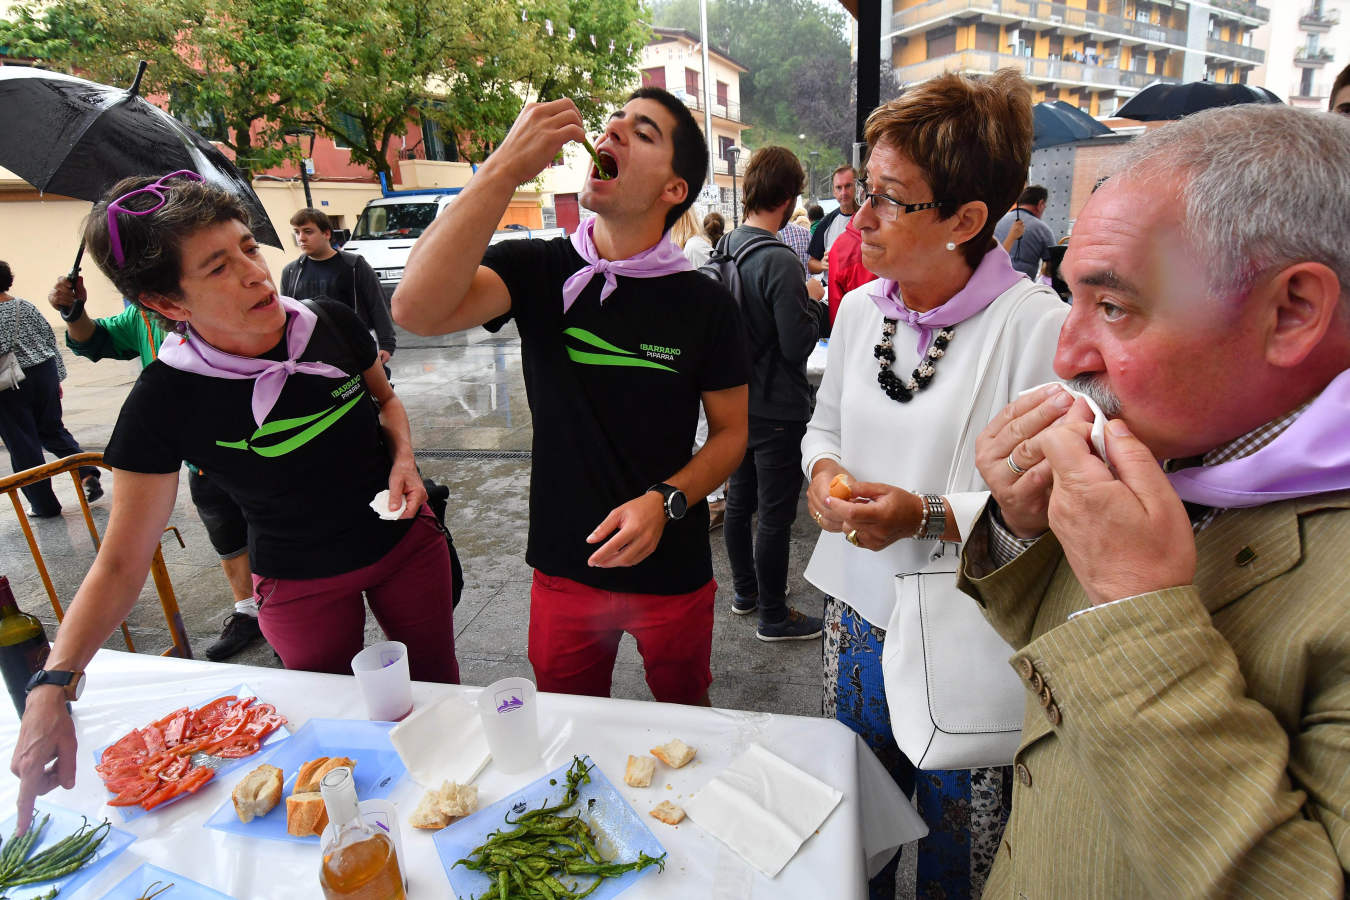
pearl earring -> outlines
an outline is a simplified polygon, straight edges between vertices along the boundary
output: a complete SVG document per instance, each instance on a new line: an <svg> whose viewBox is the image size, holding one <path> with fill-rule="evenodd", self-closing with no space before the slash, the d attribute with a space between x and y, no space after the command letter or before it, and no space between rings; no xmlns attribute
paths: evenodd
<svg viewBox="0 0 1350 900"><path fill-rule="evenodd" d="M957 245L953 242L946 242L946 248L948 251L952 251L956 250Z"/></svg>

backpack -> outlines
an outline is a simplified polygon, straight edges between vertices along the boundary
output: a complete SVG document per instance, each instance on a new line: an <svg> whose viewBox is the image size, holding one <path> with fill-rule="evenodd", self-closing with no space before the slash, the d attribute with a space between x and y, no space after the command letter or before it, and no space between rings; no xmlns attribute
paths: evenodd
<svg viewBox="0 0 1350 900"><path fill-rule="evenodd" d="M696 271L722 285L733 297L740 308L744 308L744 298L739 269L741 262L753 252L765 246L778 245L791 250L777 238L756 236L750 239L731 255L727 251L730 232L719 239L707 262Z"/></svg>

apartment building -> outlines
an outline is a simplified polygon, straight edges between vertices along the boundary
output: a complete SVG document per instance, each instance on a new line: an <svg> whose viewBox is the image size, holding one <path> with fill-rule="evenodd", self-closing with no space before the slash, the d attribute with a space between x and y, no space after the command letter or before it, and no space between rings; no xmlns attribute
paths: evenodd
<svg viewBox="0 0 1350 900"><path fill-rule="evenodd" d="M1255 81L1295 106L1326 109L1331 88L1338 74L1350 61L1350 0L1286 0L1273 6L1269 24L1257 33L1257 44L1265 43L1266 59L1263 68L1254 73Z"/></svg>
<svg viewBox="0 0 1350 900"><path fill-rule="evenodd" d="M1254 43L1254 32L1271 20L1270 8L1247 0L1064 0L882 0L882 57L889 60L899 83L915 83L948 70L984 75L1004 67L1018 67L1035 87L1034 100L1065 100L1096 116L1109 116L1126 99L1153 82L1211 81L1246 84L1266 56Z"/></svg>

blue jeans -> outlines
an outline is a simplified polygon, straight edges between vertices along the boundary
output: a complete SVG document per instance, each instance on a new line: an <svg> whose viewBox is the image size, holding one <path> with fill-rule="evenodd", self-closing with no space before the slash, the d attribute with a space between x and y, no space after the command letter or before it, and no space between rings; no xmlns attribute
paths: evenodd
<svg viewBox="0 0 1350 900"><path fill-rule="evenodd" d="M787 618L786 588L790 533L797 507L802 481L800 445L806 428L805 422L788 422L750 417L747 450L741 464L730 477L725 508L724 534L733 576L734 593L743 598L757 598L760 624L776 624ZM752 537L752 518L758 511L758 525Z"/></svg>

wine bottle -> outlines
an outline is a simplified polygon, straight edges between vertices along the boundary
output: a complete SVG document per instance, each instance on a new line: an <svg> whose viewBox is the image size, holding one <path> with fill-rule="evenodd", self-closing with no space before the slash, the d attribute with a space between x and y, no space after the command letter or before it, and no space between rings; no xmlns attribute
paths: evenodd
<svg viewBox="0 0 1350 900"><path fill-rule="evenodd" d="M0 576L0 670L18 715L22 717L26 701L26 685L33 674L43 668L51 649L41 621L19 609L6 576Z"/></svg>
<svg viewBox="0 0 1350 900"><path fill-rule="evenodd" d="M351 769L344 766L332 770L321 779L320 789L327 812L331 829L323 846L320 882L326 900L406 900L396 849L390 836L366 823L361 814Z"/></svg>

